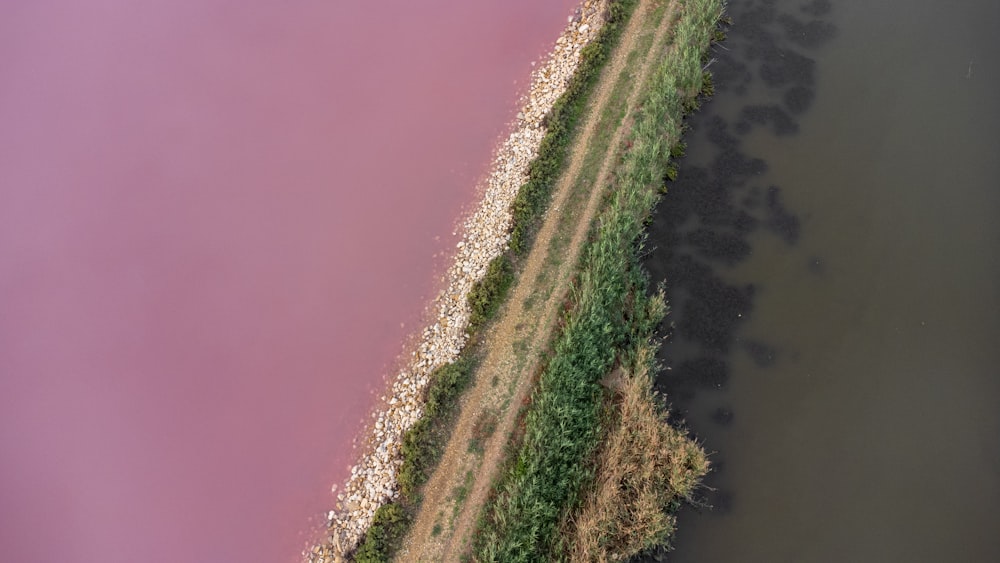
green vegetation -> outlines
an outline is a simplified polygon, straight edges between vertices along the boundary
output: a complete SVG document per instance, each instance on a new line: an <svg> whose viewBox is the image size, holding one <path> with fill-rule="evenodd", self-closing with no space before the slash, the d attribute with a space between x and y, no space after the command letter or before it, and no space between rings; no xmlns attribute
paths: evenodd
<svg viewBox="0 0 1000 563"><path fill-rule="evenodd" d="M481 454L484 452L484 442L495 432L499 419L498 414L493 411L488 411L480 414L475 423L472 434L473 434L469 444L469 451L475 452Z"/></svg>
<svg viewBox="0 0 1000 563"><path fill-rule="evenodd" d="M646 24L642 25L634 47L629 54L619 77L614 83L607 101L600 110L594 131L584 148L584 158L567 197L561 204L561 211L555 233L545 258L545 269L539 274L539 280L555 275L567 257L567 251L572 243L581 214L585 213L593 188L606 180L600 176L608 174L603 168L607 165L609 157L616 159L620 148L614 140L621 127L629 128L624 122L630 107L635 105L636 96L641 94L641 85L635 84L647 56L654 47L660 25L666 13L670 8L670 2L658 2L645 15ZM547 299L558 283L538 284L549 289L538 296ZM663 42L670 43L669 29Z"/></svg>
<svg viewBox="0 0 1000 563"><path fill-rule="evenodd" d="M513 270L528 250L550 200L552 191L565 167L569 149L577 133L577 125L590 99L592 91L611 52L618 43L623 29L638 0L617 0L610 3L608 18L598 36L583 49L579 66L563 94L555 103L545 120L548 130L540 145L538 155L529 166L528 179L520 189L511 206L513 217L509 252L491 262L487 275L470 291L469 302L473 312L470 321L470 334L475 334L481 326L493 318L504 300L513 280Z"/></svg>
<svg viewBox="0 0 1000 563"><path fill-rule="evenodd" d="M447 442L449 429L458 409L458 399L470 382L476 362L469 356L462 356L456 362L439 367L433 373L426 393L424 413L420 420L404 434L402 445L403 462L398 477L401 493L404 499L416 500L419 487L424 483L439 459Z"/></svg>
<svg viewBox="0 0 1000 563"><path fill-rule="evenodd" d="M456 514L461 502L467 497L473 477L472 471L467 471L462 485L454 490L454 495L457 500L457 502L454 510Z"/></svg>
<svg viewBox="0 0 1000 563"><path fill-rule="evenodd" d="M492 262L484 279L476 284L468 298L473 312L470 324L470 334L475 334L496 315L512 283L518 260L529 247L550 198L552 187L565 166L566 155L581 116L609 54L618 43L624 26L638 0L612 0L607 21L596 38L583 50L578 70L546 119L548 131L541 144L538 157L531 164L528 179L512 205L514 217L510 252ZM481 355L480 345L472 340L455 363L438 368L431 376L427 392L427 402L423 416L404 436L402 447L403 463L399 472L400 498L378 509L373 522L353 556L355 561L368 563L389 561L400 546L421 500L419 490L439 461L448 438L461 394L468 385L474 368Z"/></svg>
<svg viewBox="0 0 1000 563"><path fill-rule="evenodd" d="M359 563L375 563L387 561L391 558L408 528L410 516L402 507L395 503L391 503L381 507L376 511L373 522L367 533L364 541L354 554L354 559Z"/></svg>
<svg viewBox="0 0 1000 563"><path fill-rule="evenodd" d="M426 393L424 416L404 435L401 448L403 460L398 476L400 488L400 500L384 505L377 510L372 524L354 555L356 561L369 563L389 561L397 550L408 529L419 502L419 489L427 479L430 472L440 459L453 421L458 409L458 399L469 383L475 366L475 358L467 353L451 364L441 366L432 373Z"/></svg>
<svg viewBox="0 0 1000 563"><path fill-rule="evenodd" d="M468 330L475 333L480 327L494 318L514 279L513 267L510 258L506 253L491 261L486 274L481 280L475 283L469 294L468 300L471 311Z"/></svg>
<svg viewBox="0 0 1000 563"><path fill-rule="evenodd" d="M634 124L628 150L616 172L615 189L583 255L582 270L572 292L573 307L564 324L546 368L542 373L525 418L523 441L509 469L504 473L484 514L484 520L474 550L479 561L527 561L566 559L567 544L559 539L560 523L579 507L582 491L594 480L594 451L601 433L602 395L600 381L616 365L636 365L634 354L649 342L659 318L656 300L647 297L648 281L638 259L644 242L644 225L658 198L657 187L667 175L671 144L680 138L682 115L698 107L695 98L703 89L702 61L722 11L722 0L682 0L673 45L652 76L650 89ZM657 528L656 539L662 540L662 528Z"/></svg>
<svg viewBox="0 0 1000 563"><path fill-rule="evenodd" d="M565 92L554 105L546 120L548 131L541 144L538 156L530 165L528 181L521 188L512 206L514 218L510 244L512 252L517 256L521 256L529 249L540 218L548 205L553 187L564 168L569 149L575 135L577 123L582 116L601 71L616 44L638 0L619 0L611 3L608 18L598 37L584 48L579 66Z"/></svg>

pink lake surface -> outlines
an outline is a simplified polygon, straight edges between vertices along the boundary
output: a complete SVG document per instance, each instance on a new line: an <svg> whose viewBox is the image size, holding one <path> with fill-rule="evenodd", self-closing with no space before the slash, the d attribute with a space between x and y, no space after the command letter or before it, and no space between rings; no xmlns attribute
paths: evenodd
<svg viewBox="0 0 1000 563"><path fill-rule="evenodd" d="M484 172L535 61L552 44L575 4L574 0L326 1L202 0L0 1L0 560L7 562L294 562L320 515L333 504L330 486L343 480L352 455L350 444L433 292L442 262L433 255L453 248L455 220L476 199L475 182Z"/></svg>

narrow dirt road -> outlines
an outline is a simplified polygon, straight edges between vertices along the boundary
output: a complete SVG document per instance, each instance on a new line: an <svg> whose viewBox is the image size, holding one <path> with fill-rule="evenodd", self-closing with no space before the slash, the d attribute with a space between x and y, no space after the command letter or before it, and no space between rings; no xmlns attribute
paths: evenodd
<svg viewBox="0 0 1000 563"><path fill-rule="evenodd" d="M520 407L531 388L532 376L548 342L587 234L611 180L610 174L618 157L647 76L662 52L676 5L671 0L640 0L617 47L603 72L586 114L580 134L572 148L567 169L557 184L549 210L506 307L494 328L486 336L487 354L476 374L474 384L463 401L460 415L439 466L425 486L422 507L397 557L398 561L459 561L470 545L475 523L504 459L504 449L514 429ZM573 221L571 242L567 248L559 250L561 258L555 272L545 270L564 213L581 212L565 205L580 180L583 163L617 84L628 80L629 90L624 118L617 122L595 180L584 187L585 208ZM639 64L630 63L632 53L648 44L648 50L637 53Z"/></svg>

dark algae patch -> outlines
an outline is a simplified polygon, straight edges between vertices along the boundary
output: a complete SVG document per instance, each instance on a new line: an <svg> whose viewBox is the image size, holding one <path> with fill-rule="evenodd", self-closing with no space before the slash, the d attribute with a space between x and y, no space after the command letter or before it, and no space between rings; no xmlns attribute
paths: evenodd
<svg viewBox="0 0 1000 563"><path fill-rule="evenodd" d="M716 96L689 120L688 148L653 220L647 266L664 286L671 310L664 323L672 332L658 357L666 366L656 382L671 402L671 410L711 452L712 469L696 503L681 507L674 551L643 554L640 561L793 561L807 563L830 561L1000 561L996 524L1000 519L999 379L1000 331L999 191L1000 71L995 21L1000 21L1000 4L993 1L740 0L728 8L733 21L726 44L711 51ZM723 289L704 294L691 286L694 278ZM705 330L700 324L706 316L725 330ZM949 491L928 502L925 491ZM744 300L723 299L749 288Z"/></svg>
<svg viewBox="0 0 1000 563"><path fill-rule="evenodd" d="M769 2L749 3L731 17L747 45L739 51L714 49L712 55L715 91L721 95L741 97L756 79L764 83L776 101L743 105L732 124L710 109L691 117L691 134L697 141L697 161L690 157L680 159L677 178L670 182L650 228L650 240L655 249L645 264L656 280L665 280L668 301L672 304L671 334L660 357L671 368L658 379L659 387L683 413L684 403L699 389L719 389L729 380L729 357L738 341L737 330L751 313L757 286L730 282L720 273L748 259L754 251L750 239L762 230L792 246L798 242L802 231L801 219L786 207L780 186L761 186L756 179L769 170L766 161L743 152L743 137L758 128L776 136L795 135L800 128L793 116L806 111L814 99L815 61L788 46L788 39L774 33L774 28L792 24ZM778 353L764 342L746 342L739 347L759 365L771 365ZM686 353L676 355L674 341L680 341Z"/></svg>
<svg viewBox="0 0 1000 563"><path fill-rule="evenodd" d="M798 120L815 102L817 62L807 54L836 35L836 27L818 19L830 9L829 1L819 0L803 5L795 15L780 11L773 0L743 2L731 7L732 35L739 44L711 51L716 101L724 97L730 105L728 112L717 111L712 103L690 119L689 153L679 161L677 179L670 181L650 227L650 242L654 249L644 263L655 280L662 280L672 311L667 324L669 335L658 357L667 368L658 375L655 386L671 401L673 422L682 423L695 396L713 397L731 383L735 355L740 355L759 369L771 369L786 356L765 338L745 338L739 333L753 312L756 295L768 289L757 283L738 282L728 273L754 256L754 242L771 236L787 249L799 244L804 226L801 218L786 205L782 187L761 182L760 178L769 171L768 163L745 149L749 136L792 137L800 132ZM734 493L719 487L716 476L725 470L725 452L712 453L712 471L694 506L724 515L734 503ZM705 412L704 421L724 432L740 422L732 403L720 401ZM648 561L664 561L666 549L648 553ZM809 271L821 272L819 257L807 265ZM753 92L753 101L740 103Z"/></svg>
<svg viewBox="0 0 1000 563"><path fill-rule="evenodd" d="M771 105L750 105L743 108L741 118L736 127L736 131L741 134L749 133L755 126L769 126L774 134L780 136L793 134L798 132L799 126L791 116L780 105L775 104Z"/></svg>

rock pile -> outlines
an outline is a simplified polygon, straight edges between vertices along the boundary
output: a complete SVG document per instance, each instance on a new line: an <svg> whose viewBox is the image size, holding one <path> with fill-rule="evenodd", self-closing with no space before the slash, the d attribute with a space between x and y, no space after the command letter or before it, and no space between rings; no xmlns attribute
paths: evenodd
<svg viewBox="0 0 1000 563"><path fill-rule="evenodd" d="M397 473L401 464L400 447L403 435L422 415L422 393L433 370L456 359L468 337L466 332L470 314L467 298L474 284L484 276L491 261L507 249L512 218L510 207L520 187L526 182L530 163L535 158L546 131L542 121L566 87L578 65L582 48L594 38L602 26L608 0L586 0L577 9L557 41L545 64L533 72L529 93L523 100L523 109L517 115L514 130L497 150L479 208L463 223L463 238L457 245L454 262L446 275L447 286L435 301L436 322L424 329L409 365L399 373L381 410L375 414L365 453L354 467L334 510L328 513L328 536L325 543L303 553L308 563L330 563L342 560L342 556L356 547L371 523L376 509L398 496Z"/></svg>

